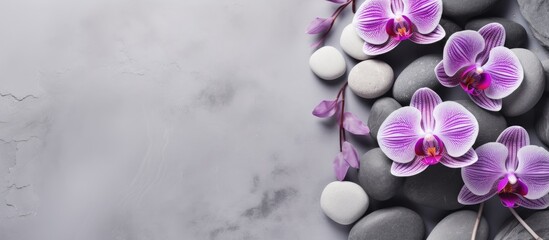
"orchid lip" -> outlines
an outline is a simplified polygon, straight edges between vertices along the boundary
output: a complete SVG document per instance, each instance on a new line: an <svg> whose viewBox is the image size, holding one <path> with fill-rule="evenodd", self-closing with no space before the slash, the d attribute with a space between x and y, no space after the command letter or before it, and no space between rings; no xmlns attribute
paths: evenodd
<svg viewBox="0 0 549 240"><path fill-rule="evenodd" d="M403 15L399 15L394 18L389 20L386 25L386 31L391 37L395 38L400 41L406 40L407 39L411 37L413 32L413 24L409 18Z"/></svg>
<svg viewBox="0 0 549 240"><path fill-rule="evenodd" d="M444 145L441 139L435 135L431 134L427 134L422 138L418 139L415 146L415 152L417 156L422 157L422 162L428 165L433 165L438 163L442 157L444 150Z"/></svg>
<svg viewBox="0 0 549 240"><path fill-rule="evenodd" d="M483 67L476 65L472 65L465 68L460 75L461 79L459 83L462 88L466 92L471 95L475 95L476 96L480 94L480 91L487 89L490 85L492 81L492 78L490 74L484 71Z"/></svg>

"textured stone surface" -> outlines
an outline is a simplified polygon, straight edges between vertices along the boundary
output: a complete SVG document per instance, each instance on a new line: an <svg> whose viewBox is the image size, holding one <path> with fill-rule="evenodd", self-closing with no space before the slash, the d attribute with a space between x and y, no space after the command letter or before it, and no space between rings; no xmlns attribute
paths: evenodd
<svg viewBox="0 0 549 240"><path fill-rule="evenodd" d="M499 0L462 0L458 1L454 0L443 0L443 15L452 18L457 19L461 19L468 18L480 15L486 11Z"/></svg>
<svg viewBox="0 0 549 240"><path fill-rule="evenodd" d="M475 148L483 144L490 142L494 142L502 131L507 127L507 123L504 117L498 112L494 112L485 110L479 107L473 102L470 100L457 100L456 102L460 103L463 106L473 114L477 120L479 124L479 133L477 137L476 141L474 145Z"/></svg>
<svg viewBox="0 0 549 240"><path fill-rule="evenodd" d="M374 103L370 111L367 124L370 129L370 134L373 139L377 139L377 134L381 125L386 118L394 111L399 108L402 107L395 99L387 97L378 99Z"/></svg>
<svg viewBox="0 0 549 240"><path fill-rule="evenodd" d="M375 211L367 215L354 225L349 234L348 240L360 240L371 239L388 240L392 239L407 240L422 240L425 233L424 224L422 218L415 212L409 209L401 207L392 207Z"/></svg>
<svg viewBox="0 0 549 240"><path fill-rule="evenodd" d="M541 108L536 119L536 125L535 127L538 138L547 146L549 146L549 99L545 99L545 102L543 103Z"/></svg>
<svg viewBox="0 0 549 240"><path fill-rule="evenodd" d="M389 91L393 84L394 80L394 75L392 67L385 62L378 60L366 60L359 63L352 68L349 74L348 80L349 86L354 93L359 96L364 98L371 99L379 97Z"/></svg>
<svg viewBox="0 0 549 240"><path fill-rule="evenodd" d="M461 175L461 170L449 168L439 164L428 167L424 172L414 176L406 178L403 189L404 195L411 201L425 206L445 210L452 210L460 208L463 206L456 200L459 192L464 184Z"/></svg>
<svg viewBox="0 0 549 240"><path fill-rule="evenodd" d="M478 213L468 210L461 210L453 213L447 216L439 222L428 236L427 240L467 240L471 239L471 237L476 219ZM476 235L476 240L488 240L489 230L488 224L485 218L483 217L479 225Z"/></svg>
<svg viewBox="0 0 549 240"><path fill-rule="evenodd" d="M440 23L439 23L444 29L446 33L445 37L441 40L443 44L444 43L445 43L451 35L459 31L463 30L464 29L452 21L447 19L441 18Z"/></svg>
<svg viewBox="0 0 549 240"><path fill-rule="evenodd" d="M476 19L469 22L465 25L465 29L478 30L482 27L490 23L496 22L501 24L505 28L506 36L505 42L505 46L509 48L516 48L523 47L527 44L528 38L525 28L521 25L513 21L503 18L484 18L482 19Z"/></svg>
<svg viewBox="0 0 549 240"><path fill-rule="evenodd" d="M518 240L516 239L525 240L535 240L529 233L517 220L514 218L501 228L494 239L495 240ZM549 225L547 224L549 221L549 210L541 211L535 213L526 219L525 221L541 238L545 239L549 239Z"/></svg>
<svg viewBox="0 0 549 240"><path fill-rule="evenodd" d="M506 116L513 117L518 116L528 111L534 107L540 99L544 91L546 83L545 82L545 76L541 62L535 54L529 50L520 48L511 49L518 58L524 70L524 78L520 87L507 97L503 99L502 113Z"/></svg>
<svg viewBox="0 0 549 240"><path fill-rule="evenodd" d="M355 28L352 24L348 24L343 30L340 39L340 45L343 51L350 56L358 60L364 60L370 58L370 56L366 55L363 50L364 41L358 35Z"/></svg>
<svg viewBox="0 0 549 240"><path fill-rule="evenodd" d="M359 219L366 211L369 204L369 200L367 195L361 187L355 183L346 181L334 181L327 185L322 192L320 200L320 205L322 210L329 218L338 223L343 225L347 225L352 223Z"/></svg>
<svg viewBox="0 0 549 240"><path fill-rule="evenodd" d="M546 86L545 91L548 92L549 92L549 59L547 60L542 61L542 65L544 70Z"/></svg>
<svg viewBox="0 0 549 240"><path fill-rule="evenodd" d="M389 199L394 196L402 185L404 178L395 177L390 172L392 161L382 152L380 148L374 148L364 154L360 161L360 168L358 174L359 183L366 192L368 196L376 200L383 201Z"/></svg>
<svg viewBox="0 0 549 240"><path fill-rule="evenodd" d="M440 61L442 61L442 55L436 54L431 54L429 55L423 56L410 63L400 74L395 81L393 88L393 97L402 104L408 105L415 91L423 87L427 87L436 90L440 85L433 70Z"/></svg>
<svg viewBox="0 0 549 240"><path fill-rule="evenodd" d="M533 33L534 37L538 39L539 41L544 47L549 48L549 23L549 15L547 14L549 11L549 1L543 0L518 0L518 5L519 3L521 13L528 23Z"/></svg>
<svg viewBox="0 0 549 240"><path fill-rule="evenodd" d="M336 79L340 77L345 73L346 69L346 64L343 56L340 51L335 48L331 46L325 46L315 51L311 56L309 60L309 65L312 71L320 78L326 80L332 80Z"/></svg>

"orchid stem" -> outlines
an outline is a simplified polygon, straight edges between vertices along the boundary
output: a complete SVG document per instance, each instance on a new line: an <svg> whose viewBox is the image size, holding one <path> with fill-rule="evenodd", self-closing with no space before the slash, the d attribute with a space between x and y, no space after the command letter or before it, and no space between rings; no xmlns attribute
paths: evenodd
<svg viewBox="0 0 549 240"><path fill-rule="evenodd" d="M544 240L539 236L538 236L530 226L523 220L513 208L509 208L509 209L514 216L518 221L532 236L536 240Z"/></svg>
<svg viewBox="0 0 549 240"><path fill-rule="evenodd" d="M345 130L344 132L343 125L343 121L345 106L345 91L348 84L348 82L346 82L342 87L339 92L337 96L336 101L341 96L342 101L341 102L341 110L339 122L339 140L340 152L342 152L342 145L345 140L346 142Z"/></svg>
<svg viewBox="0 0 549 240"><path fill-rule="evenodd" d="M484 206L484 202L480 204L478 212L474 226L472 233L471 240L475 240L482 216L482 214Z"/></svg>

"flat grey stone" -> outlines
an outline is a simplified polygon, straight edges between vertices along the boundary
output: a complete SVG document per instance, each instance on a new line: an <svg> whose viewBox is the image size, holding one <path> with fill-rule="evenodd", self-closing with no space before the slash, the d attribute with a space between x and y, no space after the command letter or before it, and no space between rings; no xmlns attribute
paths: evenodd
<svg viewBox="0 0 549 240"><path fill-rule="evenodd" d="M473 102L470 100L457 100L456 102L460 103L463 106L474 115L477 120L479 124L479 133L475 142L474 147L477 147L483 144L490 142L494 142L503 130L508 126L506 121L504 117L498 112L488 111L479 107Z"/></svg>
<svg viewBox="0 0 549 240"><path fill-rule="evenodd" d="M549 60L546 60L542 61L542 66L544 70L545 78L546 87L545 90L547 92L549 92Z"/></svg>
<svg viewBox="0 0 549 240"><path fill-rule="evenodd" d="M388 116L392 112L402 107L395 99L389 97L385 97L379 99L375 101L370 111L367 124L370 129L370 134L373 139L377 139L377 134L382 123Z"/></svg>
<svg viewBox="0 0 549 240"><path fill-rule="evenodd" d="M477 214L476 212L469 210L461 210L453 213L447 216L439 222L428 236L427 240L467 240L471 239L472 234ZM488 223L484 217L482 217L476 235L476 240L488 240L489 230Z"/></svg>
<svg viewBox="0 0 549 240"><path fill-rule="evenodd" d="M442 55L438 54L430 54L421 57L409 64L400 74L395 81L393 88L393 97L402 104L408 105L414 92L418 89L426 87L436 90L440 86L441 86L435 74L434 70L436 66L442 59Z"/></svg>
<svg viewBox="0 0 549 240"><path fill-rule="evenodd" d="M422 240L425 233L425 227L422 218L415 212L409 209L401 207L393 207L375 211L364 217L355 224L350 231L348 239L351 240L402 240Z"/></svg>
<svg viewBox="0 0 549 240"><path fill-rule="evenodd" d="M503 103L502 112L505 116L512 117L518 116L528 111L534 107L541 98L545 88L545 78L543 68L541 63L537 56L534 53L527 49L520 48L511 49L518 58L524 70L524 78L522 83L518 89L514 91L511 95L503 99Z"/></svg>
<svg viewBox="0 0 549 240"><path fill-rule="evenodd" d="M465 29L478 30L482 27L490 23L496 22L501 24L505 29L506 34L505 45L506 47L511 48L525 47L528 41L528 36L526 31L524 27L518 23L507 19L501 18L484 18L482 19L476 19L469 22L465 25Z"/></svg>
<svg viewBox="0 0 549 240"><path fill-rule="evenodd" d="M536 133L539 139L547 146L549 146L549 99L546 99L536 120L537 121L535 127Z"/></svg>
<svg viewBox="0 0 549 240"><path fill-rule="evenodd" d="M397 177L393 176L390 172L392 161L382 152L380 148L374 148L364 154L360 161L360 168L358 174L359 183L370 197L376 200L383 201L389 199L394 196L402 185L404 178Z"/></svg>
<svg viewBox="0 0 549 240"><path fill-rule="evenodd" d="M461 31L464 29L455 23L447 19L441 18L440 22L438 23L442 26L446 33L445 37L440 41L443 43L445 43L451 35L459 31Z"/></svg>
<svg viewBox="0 0 549 240"><path fill-rule="evenodd" d="M531 29L535 38L539 40L539 41L544 47L549 49L549 11L549 1L545 0L518 0L518 2L522 16L525 18Z"/></svg>
<svg viewBox="0 0 549 240"><path fill-rule="evenodd" d="M462 19L477 16L483 13L488 10L491 6L495 4L498 0L458 0L460 1L454 0L442 0L443 4L443 15L451 18L458 19Z"/></svg>
<svg viewBox="0 0 549 240"><path fill-rule="evenodd" d="M525 240L535 240L524 227L513 217L511 221L510 221L500 229L494 240L518 240L516 239ZM535 213L526 219L525 221L532 229L537 234L544 239L549 239L549 211L548 210L544 211L540 211Z"/></svg>
<svg viewBox="0 0 549 240"><path fill-rule="evenodd" d="M424 172L414 176L406 178L403 189L404 194L410 201L425 206L445 210L454 210L463 207L457 200L457 197L464 183L461 177L461 169L447 168L441 164L437 164L427 168Z"/></svg>

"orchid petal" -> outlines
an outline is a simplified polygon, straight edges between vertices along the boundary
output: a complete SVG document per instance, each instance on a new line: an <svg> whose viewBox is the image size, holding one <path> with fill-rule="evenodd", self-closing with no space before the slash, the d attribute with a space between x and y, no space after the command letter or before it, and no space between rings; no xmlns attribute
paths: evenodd
<svg viewBox="0 0 549 240"><path fill-rule="evenodd" d="M332 116L337 112L339 103L341 101L333 100L334 101L328 100L323 100L315 107L312 113L315 116L321 118L331 117Z"/></svg>
<svg viewBox="0 0 549 240"><path fill-rule="evenodd" d="M505 161L508 151L504 144L492 142L483 145L476 149L476 152L478 156L478 160L473 164L462 169L461 175L464 182L468 189L477 195L483 195L488 193L493 187L496 181L505 176L506 172L505 165Z"/></svg>
<svg viewBox="0 0 549 240"><path fill-rule="evenodd" d="M480 91L477 95L470 94L469 96L472 101L482 108L491 111L497 111L501 110L502 106L502 100L500 99L493 99L489 98L486 96L484 91Z"/></svg>
<svg viewBox="0 0 549 240"><path fill-rule="evenodd" d="M460 204L469 205L473 205L481 203L486 201L495 195L496 193L495 189L493 189L486 194L482 195L477 195L473 193L465 186L464 185L458 196L458 201Z"/></svg>
<svg viewBox="0 0 549 240"><path fill-rule="evenodd" d="M344 129L353 134L358 135L365 135L369 134L370 130L366 125L353 114L350 112L345 112L343 118L343 122L342 124Z"/></svg>
<svg viewBox="0 0 549 240"><path fill-rule="evenodd" d="M506 162L506 168L510 171L514 171L517 169L518 165L517 155L519 150L520 149L525 146L530 145L530 140L528 132L523 128L519 126L512 126L505 129L499 136L496 141L497 142L501 143L506 146L509 152Z"/></svg>
<svg viewBox="0 0 549 240"><path fill-rule="evenodd" d="M524 75L522 66L515 54L510 50L501 46L492 49L488 60L483 67L484 70L491 75L492 80L490 86L485 91L487 97L494 99L500 99L508 96L516 90L522 83Z"/></svg>
<svg viewBox="0 0 549 240"><path fill-rule="evenodd" d="M374 56L383 54L388 52L395 48L400 42L400 41L394 38L390 38L387 42L377 45L371 44L367 42L364 43L363 50L364 53L369 56Z"/></svg>
<svg viewBox="0 0 549 240"><path fill-rule="evenodd" d="M444 68L443 61L441 61L435 68L435 73L437 78L441 84L442 85L446 87L453 87L458 86L461 80L458 73L453 76L448 76L445 71Z"/></svg>
<svg viewBox="0 0 549 240"><path fill-rule="evenodd" d="M478 54L484 49L485 45L484 40L478 32L470 30L464 30L466 31L461 31L454 34L449 37L443 51L443 63L445 72L449 76L453 76L461 69L475 64L475 60Z"/></svg>
<svg viewBox="0 0 549 240"><path fill-rule="evenodd" d="M352 144L346 141L344 141L342 145L342 152L344 159L351 167L355 168L359 168L359 160L358 155L356 150Z"/></svg>
<svg viewBox="0 0 549 240"><path fill-rule="evenodd" d="M463 155L459 157L453 157L447 154L443 154L442 158L440 159L440 163L448 167L453 168L461 168L469 166L477 162L478 158L477 154L472 148Z"/></svg>
<svg viewBox="0 0 549 240"><path fill-rule="evenodd" d="M477 56L477 63L484 64L488 59L488 57L492 49L499 46L503 46L505 42L505 30L503 26L498 23L491 23L484 26L478 30L479 34L484 38L485 42L485 47L483 51Z"/></svg>
<svg viewBox="0 0 549 240"><path fill-rule="evenodd" d="M513 193L499 193L500 200L501 202L505 207L512 208L516 207L516 203L518 199L519 201L519 196Z"/></svg>
<svg viewBox="0 0 549 240"><path fill-rule="evenodd" d="M437 25L437 26L432 32L425 34L420 33L415 31L409 39L411 41L415 43L422 44L430 44L438 41L442 39L446 34L445 30L443 29L441 25Z"/></svg>
<svg viewBox="0 0 549 240"><path fill-rule="evenodd" d="M425 131L431 131L434 129L434 125L435 121L433 117L433 111L436 106L442 102L442 101L438 94L432 90L428 88L423 88L416 90L411 99L410 106L418 109L421 113L422 121L421 119L422 127Z"/></svg>
<svg viewBox="0 0 549 240"><path fill-rule="evenodd" d="M353 22L354 26L357 28L357 32L360 37L367 42L371 44L380 44L384 43L389 39L389 35L386 31L386 26L387 20L394 16L391 10L390 1L384 0L366 0L358 9L354 17Z"/></svg>
<svg viewBox="0 0 549 240"><path fill-rule="evenodd" d="M407 163L413 160L416 155L414 149L417 141L423 133L420 123L421 123L421 114L419 110L413 107L403 107L391 113L382 123L378 132L377 140L382 151L391 159L396 162L403 163Z"/></svg>
<svg viewBox="0 0 549 240"><path fill-rule="evenodd" d="M349 163L346 160L345 162L344 156L342 152L340 152L336 157L333 162L334 172L335 170L336 179L340 181L343 181L346 175L348 170L350 167Z"/></svg>
<svg viewBox="0 0 549 240"><path fill-rule="evenodd" d="M544 209L548 207L549 207L549 195L547 195L543 197L538 199L533 200L520 197L519 198L516 202L516 204L526 208L533 209Z"/></svg>
<svg viewBox="0 0 549 240"><path fill-rule="evenodd" d="M524 147L519 150L517 156L519 161L516 173L517 177L528 187L528 193L524 196L529 199L537 199L549 194L549 152L541 147L530 145Z"/></svg>
<svg viewBox="0 0 549 240"><path fill-rule="evenodd" d="M414 160L408 163L403 163L393 162L391 167L391 171L392 175L399 177L407 177L415 175L420 173L427 169L429 165L425 164L421 159L423 157L417 156L416 156Z"/></svg>
<svg viewBox="0 0 549 240"><path fill-rule="evenodd" d="M455 102L448 101L437 105L433 111L433 115L435 120L435 128L433 133L439 137L445 145L445 148L448 154L453 157L458 157L468 152L476 140L478 133L478 123L475 117L466 109L461 105Z"/></svg>
<svg viewBox="0 0 549 240"><path fill-rule="evenodd" d="M391 8L393 13L399 15L400 13L401 15L404 10L404 4L402 0L391 0Z"/></svg>
<svg viewBox="0 0 549 240"><path fill-rule="evenodd" d="M442 0L403 0L404 6L404 10L403 15L406 15L413 23L416 27L418 32L425 34L432 32L436 27L441 19L442 13Z"/></svg>
<svg viewBox="0 0 549 240"><path fill-rule="evenodd" d="M323 33L329 30L335 19L334 17L324 18L320 18L318 17L310 23L307 29L307 33L310 34L318 34Z"/></svg>

